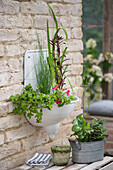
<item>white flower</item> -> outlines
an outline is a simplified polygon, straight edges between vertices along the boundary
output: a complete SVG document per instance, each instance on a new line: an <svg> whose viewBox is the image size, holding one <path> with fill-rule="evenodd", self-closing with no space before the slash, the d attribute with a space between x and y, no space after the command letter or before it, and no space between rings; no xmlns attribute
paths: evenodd
<svg viewBox="0 0 113 170"><path fill-rule="evenodd" d="M104 61L105 59L102 53L100 53L98 60L98 64Z"/></svg>
<svg viewBox="0 0 113 170"><path fill-rule="evenodd" d="M99 79L100 83L103 79L101 76Z"/></svg>
<svg viewBox="0 0 113 170"><path fill-rule="evenodd" d="M93 59L92 61L94 64L98 64L98 60L97 59Z"/></svg>
<svg viewBox="0 0 113 170"><path fill-rule="evenodd" d="M101 68L99 66L93 65L92 66L91 71L94 72L101 71Z"/></svg>
<svg viewBox="0 0 113 170"><path fill-rule="evenodd" d="M105 56L106 60L112 60L113 58L113 54L109 52L106 52Z"/></svg>
<svg viewBox="0 0 113 170"><path fill-rule="evenodd" d="M102 72L103 71L100 70L96 71L96 74L97 76L102 78L103 76Z"/></svg>
<svg viewBox="0 0 113 170"><path fill-rule="evenodd" d="M108 83L112 82L113 78L113 74L111 73L108 73L104 74L104 77L105 81L110 82Z"/></svg>
<svg viewBox="0 0 113 170"><path fill-rule="evenodd" d="M84 61L91 61L93 57L90 53L89 55L87 55L84 59Z"/></svg>
<svg viewBox="0 0 113 170"><path fill-rule="evenodd" d="M94 78L92 76L90 79L91 84L93 82Z"/></svg>
<svg viewBox="0 0 113 170"><path fill-rule="evenodd" d="M90 38L86 43L86 48L95 48L97 46L96 41L92 38Z"/></svg>
<svg viewBox="0 0 113 170"><path fill-rule="evenodd" d="M84 77L90 78L90 75L88 74Z"/></svg>

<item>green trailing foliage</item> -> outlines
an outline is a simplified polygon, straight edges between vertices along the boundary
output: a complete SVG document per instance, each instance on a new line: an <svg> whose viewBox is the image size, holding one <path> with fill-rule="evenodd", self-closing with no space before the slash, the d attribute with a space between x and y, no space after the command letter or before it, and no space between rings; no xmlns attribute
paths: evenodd
<svg viewBox="0 0 113 170"><path fill-rule="evenodd" d="M88 123L83 116L83 114L81 114L77 116L76 119L74 119L72 123L73 123L72 131L75 132L70 136L75 136L78 141L81 142L90 142L94 141L105 140L106 138L106 129L103 125L103 122L104 124L105 120L99 120L96 118L92 118L94 119L90 122L92 123Z"/></svg>
<svg viewBox="0 0 113 170"><path fill-rule="evenodd" d="M66 91L63 91L58 89L54 89L52 94L45 94L40 92L39 90L39 86L38 85L35 92L30 84L26 86L24 92L20 94L15 95L17 96L12 96L8 99L13 102L14 106L15 106L13 111L15 115L16 114L25 114L29 119L33 116L37 117L36 118L37 123L41 123L42 118L43 114L43 108L48 108L46 109L51 110L54 103L58 104L58 107L62 107L65 103L66 105L71 103L71 100L76 100L76 98L69 94L67 97Z"/></svg>

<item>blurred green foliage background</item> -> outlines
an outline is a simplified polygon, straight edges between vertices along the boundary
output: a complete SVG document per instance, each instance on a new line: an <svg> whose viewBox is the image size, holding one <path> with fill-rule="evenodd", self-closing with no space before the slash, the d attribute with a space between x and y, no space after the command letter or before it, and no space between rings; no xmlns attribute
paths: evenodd
<svg viewBox="0 0 113 170"><path fill-rule="evenodd" d="M102 48L103 32L103 24L102 26L103 20L103 0L83 0L83 14L82 19L83 27L82 25L83 37L84 48L83 55L85 56L87 52L87 50L85 46L86 41L90 38L92 38L96 40L97 41L97 45L96 49L100 52L102 52Z"/></svg>

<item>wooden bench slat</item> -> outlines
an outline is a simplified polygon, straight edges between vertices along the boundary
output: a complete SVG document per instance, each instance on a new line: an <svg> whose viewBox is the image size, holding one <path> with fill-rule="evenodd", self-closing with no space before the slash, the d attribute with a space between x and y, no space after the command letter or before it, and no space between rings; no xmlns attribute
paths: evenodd
<svg viewBox="0 0 113 170"><path fill-rule="evenodd" d="M74 164L70 166L69 165L66 169L65 167L65 170L79 170L77 169L82 168L88 165L86 164Z"/></svg>
<svg viewBox="0 0 113 170"><path fill-rule="evenodd" d="M101 168L100 170L113 170L113 162L109 163L111 164L106 165L106 166Z"/></svg>
<svg viewBox="0 0 113 170"><path fill-rule="evenodd" d="M72 159L73 158L70 158L69 163L67 165L63 166L55 166L55 165L51 167L50 166L46 169L49 170L64 170L62 169L69 170L74 169L75 170L81 168L85 166L87 166L87 164L75 164L77 163L73 164Z"/></svg>
<svg viewBox="0 0 113 170"><path fill-rule="evenodd" d="M105 156L107 157L103 157L105 158L101 161L95 162L81 169L84 170L95 170L100 168L104 165L112 161L113 161L113 157Z"/></svg>

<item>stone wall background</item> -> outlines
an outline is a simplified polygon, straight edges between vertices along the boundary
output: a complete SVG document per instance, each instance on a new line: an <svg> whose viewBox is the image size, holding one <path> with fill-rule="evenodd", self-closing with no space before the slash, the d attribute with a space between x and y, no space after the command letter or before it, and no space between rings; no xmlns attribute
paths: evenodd
<svg viewBox="0 0 113 170"><path fill-rule="evenodd" d="M22 164L37 152L44 153L50 152L50 147L54 144L68 144L67 136L71 133L71 123L74 117L81 112L80 102L77 106L74 112L66 119L61 123L61 126L57 133L54 141L50 141L45 131L40 127L34 127L28 123L24 116L16 115L12 114L13 107L12 103L8 101L9 95L14 95L21 92L23 88L23 61L24 55L26 50L31 49L37 49L37 38L36 31L42 39L43 46L46 48L46 21L48 17L51 29L51 35L54 30L53 18L52 20L51 14L47 7L46 2L50 4L54 11L56 15L60 26L64 27L67 31L69 36L67 57L70 59L69 64L70 64L69 69L68 76L73 86L76 95L81 99L82 93L82 89L80 86L82 82L81 74L82 72L82 64L83 60L81 52L83 50L81 25L82 5L82 0L39 0L0 0L0 169L3 170L8 169L12 169Z"/></svg>

